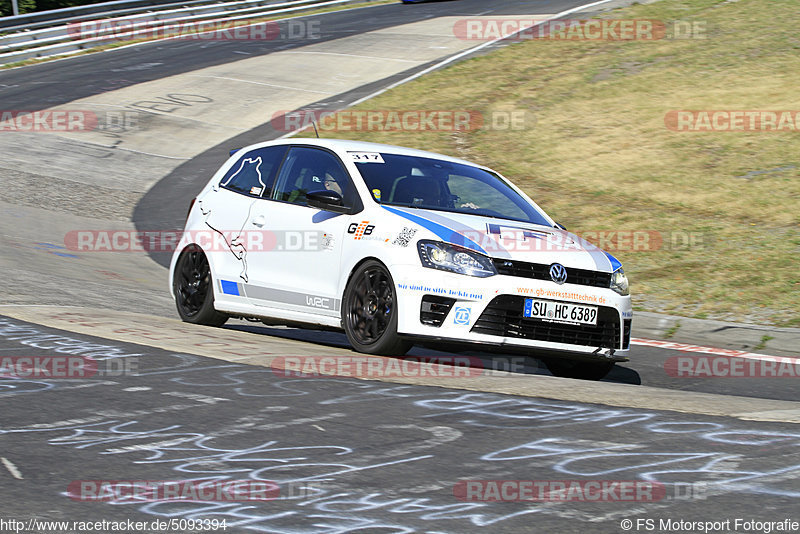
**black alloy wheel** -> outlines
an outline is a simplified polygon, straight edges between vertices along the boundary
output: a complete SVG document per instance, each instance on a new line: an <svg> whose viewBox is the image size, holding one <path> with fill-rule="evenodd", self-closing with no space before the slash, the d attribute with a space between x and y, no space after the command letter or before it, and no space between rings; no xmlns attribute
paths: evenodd
<svg viewBox="0 0 800 534"><path fill-rule="evenodd" d="M382 264L374 260L370 260L361 265L352 276L345 290L342 309L344 327L349 341L357 351L372 354L393 355L397 356L404 355L413 345L397 335L397 318L398 314L394 284L390 274Z"/></svg>
<svg viewBox="0 0 800 534"><path fill-rule="evenodd" d="M174 276L174 290L178 312L182 320L189 323L213 326L220 326L227 321L228 316L215 310L213 304L213 282L207 257L199 247L193 245L184 250L177 261Z"/></svg>

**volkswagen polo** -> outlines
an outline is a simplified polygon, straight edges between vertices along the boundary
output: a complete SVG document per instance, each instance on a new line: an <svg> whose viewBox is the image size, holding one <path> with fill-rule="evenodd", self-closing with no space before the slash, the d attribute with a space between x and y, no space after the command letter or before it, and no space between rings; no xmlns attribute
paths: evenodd
<svg viewBox="0 0 800 534"><path fill-rule="evenodd" d="M543 360L554 375L595 379L605 376L616 362L628 360L632 314L628 280L618 259L564 229L520 189L492 169L448 156L389 145L330 139L288 139L261 143L234 151L192 202L183 236L170 265L170 286L181 319L192 323L219 326L231 317L260 320L266 323L342 329L355 350L369 354L402 355L415 343L522 352Z"/></svg>

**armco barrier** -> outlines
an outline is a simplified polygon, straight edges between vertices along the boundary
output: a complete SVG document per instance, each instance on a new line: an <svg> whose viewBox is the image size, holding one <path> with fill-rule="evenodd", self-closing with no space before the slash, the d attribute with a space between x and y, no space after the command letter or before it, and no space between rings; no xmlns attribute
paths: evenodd
<svg viewBox="0 0 800 534"><path fill-rule="evenodd" d="M5 24L12 20L24 23L0 28L0 66L29 59L74 54L86 49L119 41L113 23L121 21L132 24L144 24L156 21L165 26L203 22L240 22L273 16L305 11L329 6L369 2L371 0L244 0L210 3L206 0L202 0L154 5L152 0L123 0L49 12L51 17L57 11L60 17L47 21L37 20L48 13L25 15L0 19ZM109 23L85 40L75 34L74 27L76 22L97 19ZM107 11L97 12L98 6L106 6Z"/></svg>

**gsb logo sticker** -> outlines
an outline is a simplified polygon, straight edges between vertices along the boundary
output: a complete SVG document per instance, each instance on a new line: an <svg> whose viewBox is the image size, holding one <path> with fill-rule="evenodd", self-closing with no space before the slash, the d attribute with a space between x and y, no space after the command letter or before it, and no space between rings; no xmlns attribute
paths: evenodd
<svg viewBox="0 0 800 534"><path fill-rule="evenodd" d="M374 225L369 225L367 220L360 223L352 223L349 225L347 230L348 234L355 234L353 239L357 240L361 239L363 236L367 236L371 235L375 227Z"/></svg>

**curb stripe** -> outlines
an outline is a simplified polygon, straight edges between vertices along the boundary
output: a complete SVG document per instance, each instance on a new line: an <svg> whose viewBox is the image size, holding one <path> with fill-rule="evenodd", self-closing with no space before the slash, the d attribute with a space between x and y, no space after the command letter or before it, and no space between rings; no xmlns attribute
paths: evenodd
<svg viewBox="0 0 800 534"><path fill-rule="evenodd" d="M683 352L711 354L714 355L758 360L783 362L795 364L800 364L800 358L784 357L755 353L732 349L726 349L710 347L667 341L638 338L631 338L631 345L648 346Z"/></svg>

